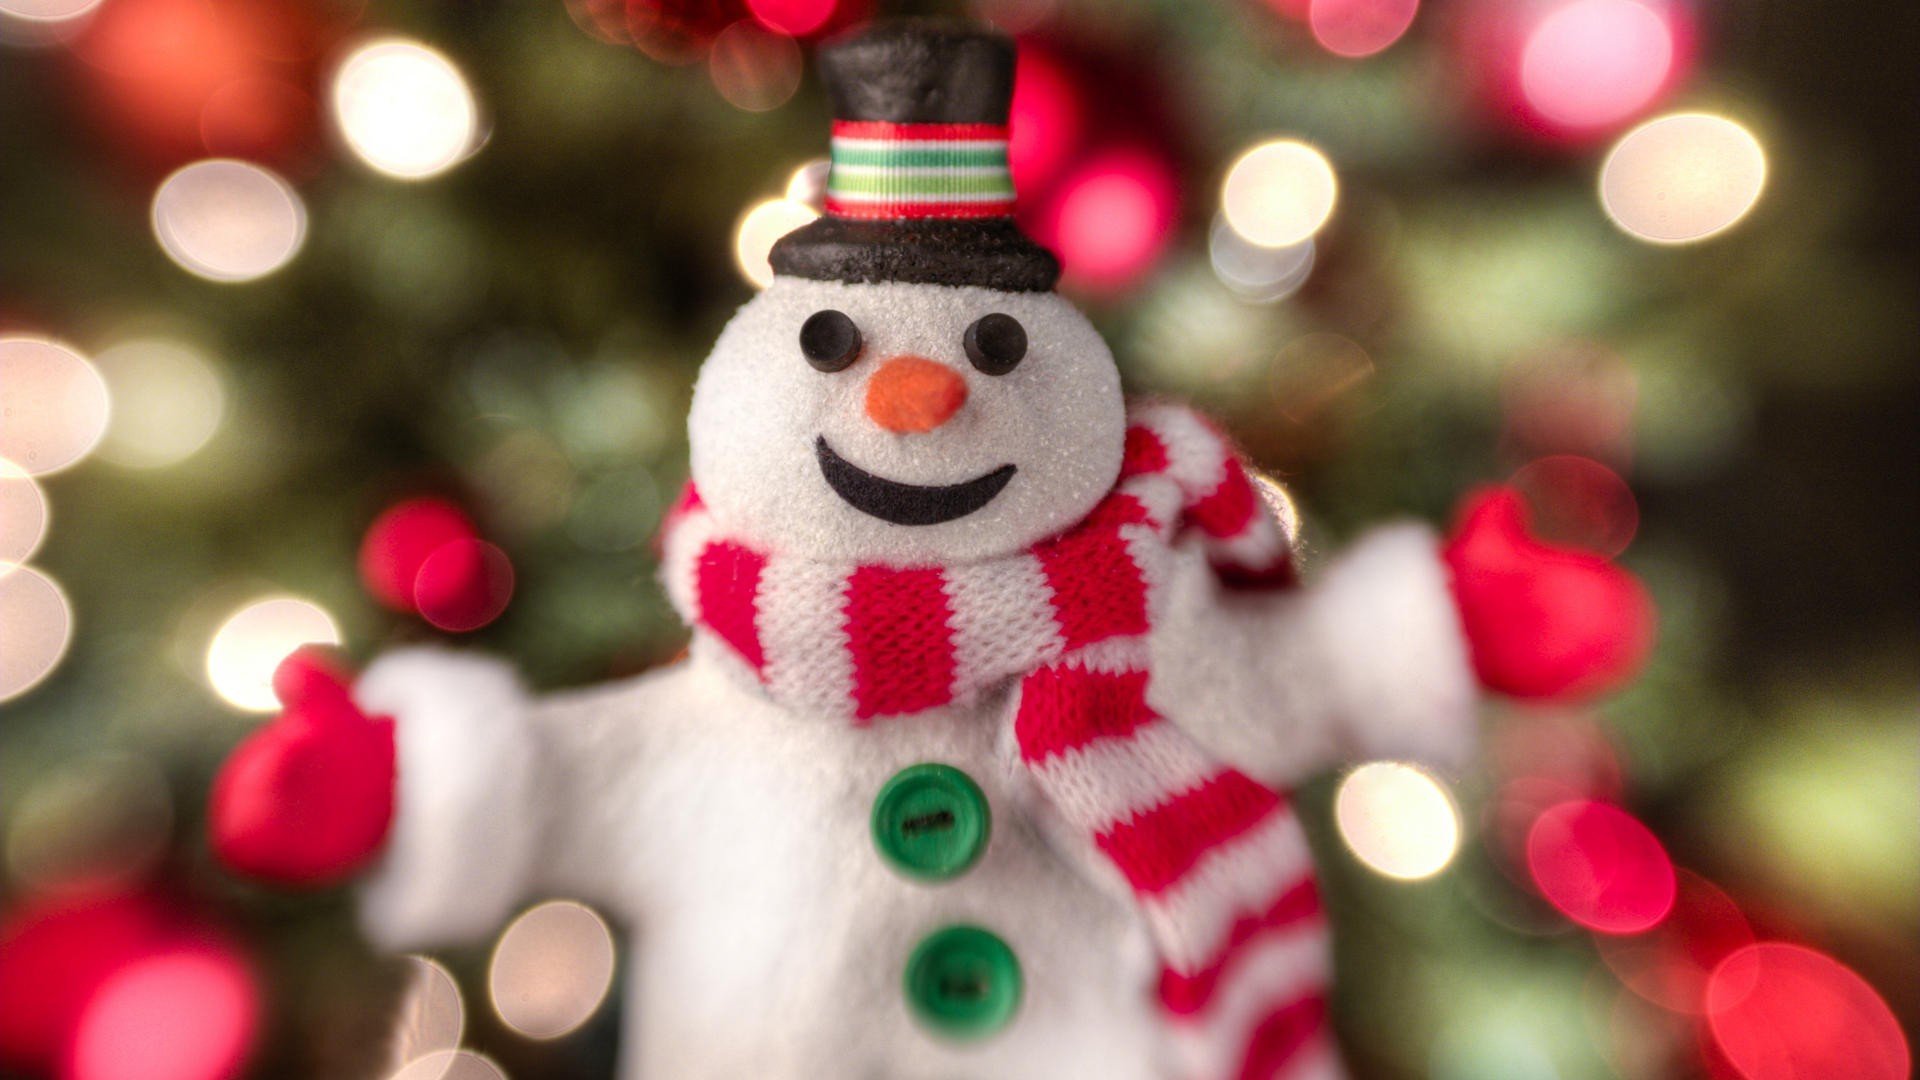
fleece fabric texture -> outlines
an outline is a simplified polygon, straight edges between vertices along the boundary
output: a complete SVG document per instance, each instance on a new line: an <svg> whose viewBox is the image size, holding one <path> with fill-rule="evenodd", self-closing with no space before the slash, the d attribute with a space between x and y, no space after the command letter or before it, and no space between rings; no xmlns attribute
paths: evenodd
<svg viewBox="0 0 1920 1080"><path fill-rule="evenodd" d="M1018 679L1008 716L1018 760L1074 832L1127 881L1161 957L1158 999L1192 1077L1271 1075L1335 1055L1326 1035L1326 932L1306 840L1288 798L1211 757L1170 718L1148 707L1149 638L1178 535L1190 533L1228 579L1286 586L1295 583L1286 542L1230 446L1198 416L1178 406L1154 405L1133 410L1120 483L1083 523L1014 557L941 567L834 564L765 553L742 543L691 494L667 525L663 571L672 599L697 630L724 641L779 704L797 712L865 725L977 698L984 691Z"/></svg>
<svg viewBox="0 0 1920 1080"><path fill-rule="evenodd" d="M434 845L392 849L364 887L361 916L375 940L406 949L485 939L468 897L511 895L507 908L555 895L587 900L629 933L621 1078L808 1080L820 1076L1162 1080L1183 1075L1155 1015L1156 955L1122 879L1085 856L1024 769L1007 770L1004 694L863 729L794 715L728 674L731 650L697 643L689 661L631 680L521 703L514 721L532 752L530 781L510 788L460 782L496 767L501 745L407 738L417 712L382 695L401 732L399 830L422 836L449 821L486 821L485 835L463 827ZM1183 549L1170 576L1168 609L1152 633L1154 698L1184 703L1189 731L1246 773L1276 787L1294 786L1380 733L1355 733L1350 724L1388 715L1390 736L1419 719L1464 734L1470 712L1456 688L1473 686L1460 646L1431 648L1448 601L1434 537L1405 525L1368 535L1289 594L1220 595L1202 553ZM1011 944L1029 978L1021 1010L1007 1030L981 1044L952 1045L916 1027L899 988L906 957L927 932L959 921L988 926ZM875 794L898 770L928 760L962 769L983 788L994 818L990 847L968 874L935 887L900 877L873 850L867 822ZM436 705L489 724L502 699L474 690L515 685L502 664L439 653L399 653L375 666L390 682L412 667L444 693ZM1327 665L1341 625L1371 627L1373 641L1338 674ZM445 681L431 674L490 664L493 678ZM497 859L499 851L531 851L527 861ZM440 788L432 801L406 793Z"/></svg>

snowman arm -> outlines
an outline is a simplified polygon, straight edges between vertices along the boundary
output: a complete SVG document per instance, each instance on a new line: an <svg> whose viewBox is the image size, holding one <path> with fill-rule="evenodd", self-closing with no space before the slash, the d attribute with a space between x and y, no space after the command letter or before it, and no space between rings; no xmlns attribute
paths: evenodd
<svg viewBox="0 0 1920 1080"><path fill-rule="evenodd" d="M551 808L539 795L549 784L533 722L535 703L509 665L477 655L425 648L397 651L375 661L354 685L354 700L367 714L393 718L395 749L395 810L384 850L356 888L361 928L374 943L396 951L472 941L496 927L526 898L540 860Z"/></svg>
<svg viewBox="0 0 1920 1080"><path fill-rule="evenodd" d="M1339 762L1386 757L1412 759L1451 769L1464 765L1474 748L1476 684L1437 536L1421 525L1404 524L1378 528L1363 536L1302 588L1272 593L1234 593L1219 588L1196 559L1182 562L1174 576L1163 630L1155 630L1152 703L1222 758L1264 781L1288 786Z"/></svg>

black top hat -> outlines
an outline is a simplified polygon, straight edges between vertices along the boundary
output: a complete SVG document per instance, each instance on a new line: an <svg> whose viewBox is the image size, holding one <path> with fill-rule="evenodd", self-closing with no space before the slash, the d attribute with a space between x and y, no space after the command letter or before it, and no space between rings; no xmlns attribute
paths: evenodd
<svg viewBox="0 0 1920 1080"><path fill-rule="evenodd" d="M823 45L817 61L835 113L826 215L780 239L771 250L771 264L776 274L848 282L897 282L979 286L1005 291L1048 291L1060 275L1056 258L1024 234L1013 221L1014 194L1007 164L1007 129L1015 60L1014 44L1005 36L964 23L923 20L887 20L859 29Z"/></svg>

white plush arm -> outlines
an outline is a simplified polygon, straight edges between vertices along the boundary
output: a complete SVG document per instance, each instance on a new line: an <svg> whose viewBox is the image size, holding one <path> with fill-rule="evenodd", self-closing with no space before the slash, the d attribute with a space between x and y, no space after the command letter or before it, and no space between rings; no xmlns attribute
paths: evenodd
<svg viewBox="0 0 1920 1080"><path fill-rule="evenodd" d="M1368 532L1304 587L1283 593L1235 594L1218 589L1200 560L1184 560L1171 586L1169 608L1154 636L1152 703L1224 759L1265 782L1288 786L1342 760L1409 758L1451 769L1463 765L1473 752L1476 687L1436 536L1422 525L1395 525Z"/></svg>
<svg viewBox="0 0 1920 1080"><path fill-rule="evenodd" d="M417 649L391 654L375 662L355 685L354 696L364 712L395 718L397 808L383 856L360 886L360 922L371 940L388 949L412 949L471 940L497 927L527 895L547 821L537 796L543 779L539 748L531 727L532 701L511 669L499 661L441 650Z"/></svg>

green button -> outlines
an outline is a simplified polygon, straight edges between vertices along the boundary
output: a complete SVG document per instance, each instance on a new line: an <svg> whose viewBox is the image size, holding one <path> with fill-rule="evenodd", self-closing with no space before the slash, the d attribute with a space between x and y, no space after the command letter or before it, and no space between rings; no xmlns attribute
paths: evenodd
<svg viewBox="0 0 1920 1080"><path fill-rule="evenodd" d="M906 876L927 880L945 880L963 873L978 860L990 838L991 815L983 792L965 773L944 764L924 763L902 770L885 784L874 801L870 822L874 843L887 862Z"/></svg>
<svg viewBox="0 0 1920 1080"><path fill-rule="evenodd" d="M975 926L957 925L940 929L922 941L913 952L905 969L904 989L915 1016L934 1031L955 1039L979 1039L1000 1030L1010 1021L1022 998L1023 980L1018 960L1005 942L991 932Z"/></svg>

